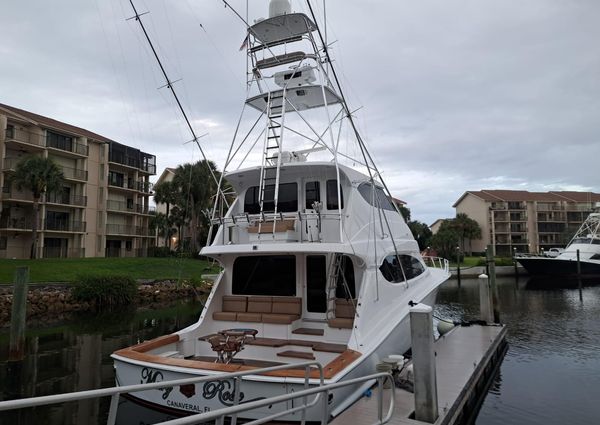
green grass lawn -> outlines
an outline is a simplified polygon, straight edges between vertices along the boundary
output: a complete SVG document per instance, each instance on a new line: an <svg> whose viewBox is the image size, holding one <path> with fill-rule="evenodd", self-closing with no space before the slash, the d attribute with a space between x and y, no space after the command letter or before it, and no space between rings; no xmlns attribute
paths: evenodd
<svg viewBox="0 0 600 425"><path fill-rule="evenodd" d="M485 257L481 256L465 256L461 262L461 267L485 266ZM495 257L495 264L498 266L508 266L513 265L512 258ZM450 264L451 267L456 267L456 261L451 261Z"/></svg>
<svg viewBox="0 0 600 425"><path fill-rule="evenodd" d="M218 268L210 268L210 264L206 261L194 259L168 258L85 258L83 259L54 259L20 260L0 259L0 283L9 283L13 281L15 269L20 266L28 266L30 270L30 282L75 282L78 276L86 274L105 274L109 273L122 274L138 279L182 279L199 278L203 274L216 272Z"/></svg>

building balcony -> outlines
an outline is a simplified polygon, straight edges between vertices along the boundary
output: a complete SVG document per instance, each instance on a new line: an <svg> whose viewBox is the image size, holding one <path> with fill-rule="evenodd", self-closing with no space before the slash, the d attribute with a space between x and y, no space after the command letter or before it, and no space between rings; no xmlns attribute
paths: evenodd
<svg viewBox="0 0 600 425"><path fill-rule="evenodd" d="M86 170L74 168L66 167L61 167L61 169L65 178L65 179L83 181L87 181L88 177L88 173Z"/></svg>
<svg viewBox="0 0 600 425"><path fill-rule="evenodd" d="M17 163L21 160L21 158L5 157L3 160L3 165L2 170L5 171L15 171Z"/></svg>
<svg viewBox="0 0 600 425"><path fill-rule="evenodd" d="M565 209L560 205L543 205L537 204L536 206L536 210L540 212L553 211L562 211Z"/></svg>
<svg viewBox="0 0 600 425"><path fill-rule="evenodd" d="M23 130L17 129L13 127L8 127L5 132L5 143L10 146L16 146L14 147L24 148L29 151L42 150L45 146L45 139L43 135L38 133L30 132Z"/></svg>
<svg viewBox="0 0 600 425"><path fill-rule="evenodd" d="M111 143L109 146L109 162L113 164L127 168L134 169L147 174L152 175L156 174L156 156L141 151L137 149L116 143Z"/></svg>
<svg viewBox="0 0 600 425"><path fill-rule="evenodd" d="M0 220L0 229L11 230L28 231L32 230L33 221L31 217L21 217L10 216L4 217ZM37 227L41 229L42 225Z"/></svg>
<svg viewBox="0 0 600 425"><path fill-rule="evenodd" d="M48 203L66 205L78 206L85 207L87 204L87 197L85 196L66 195L61 193L47 193L46 196L46 202Z"/></svg>
<svg viewBox="0 0 600 425"><path fill-rule="evenodd" d="M31 192L24 190L19 190L9 187L2 187L1 192L2 200L8 201L9 200L13 201L26 202L33 202L33 195Z"/></svg>
<svg viewBox="0 0 600 425"><path fill-rule="evenodd" d="M49 247L43 247L43 258L85 258L85 248L73 248Z"/></svg>
<svg viewBox="0 0 600 425"><path fill-rule="evenodd" d="M107 200L107 208L106 206L107 211L120 212L128 213L145 214L149 214L149 207L142 204L134 204L130 202L111 200Z"/></svg>
<svg viewBox="0 0 600 425"><path fill-rule="evenodd" d="M63 140L50 137L46 137L46 147L49 149L53 149L58 150L63 152L67 152L76 156L88 156L89 150L89 146L85 145L72 141L61 139Z"/></svg>
<svg viewBox="0 0 600 425"><path fill-rule="evenodd" d="M122 180L109 180L108 184L110 188L111 187L122 189L130 190L140 192L146 194L152 194L152 183L144 181Z"/></svg>
<svg viewBox="0 0 600 425"><path fill-rule="evenodd" d="M81 221L59 220L45 220L43 228L47 231L66 232L78 233L82 233L86 231L86 222Z"/></svg>
<svg viewBox="0 0 600 425"><path fill-rule="evenodd" d="M106 225L106 235L116 235L139 236L146 236L148 233L148 229L144 228L140 226L129 225L115 224L110 224L110 223Z"/></svg>

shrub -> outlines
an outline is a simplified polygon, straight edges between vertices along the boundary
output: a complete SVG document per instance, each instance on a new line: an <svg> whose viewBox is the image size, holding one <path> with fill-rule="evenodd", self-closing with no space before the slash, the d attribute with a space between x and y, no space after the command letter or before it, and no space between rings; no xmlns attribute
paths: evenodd
<svg viewBox="0 0 600 425"><path fill-rule="evenodd" d="M169 247L159 247L153 246L148 249L148 256L151 257L169 257L173 255L173 254Z"/></svg>
<svg viewBox="0 0 600 425"><path fill-rule="evenodd" d="M79 278L79 282L73 289L72 295L77 301L84 302L93 302L99 307L123 305L131 303L135 300L137 293L138 286L136 281L131 277L120 275L92 275L88 276L83 276Z"/></svg>

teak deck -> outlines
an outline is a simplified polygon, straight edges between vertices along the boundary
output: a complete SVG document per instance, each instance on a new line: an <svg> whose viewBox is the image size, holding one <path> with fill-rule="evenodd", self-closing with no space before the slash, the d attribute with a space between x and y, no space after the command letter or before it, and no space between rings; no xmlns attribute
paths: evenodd
<svg viewBox="0 0 600 425"><path fill-rule="evenodd" d="M504 354L506 328L497 326L471 326L456 328L448 335L439 339L435 344L439 415L434 425L448 425L462 422L467 414L473 412L473 404L484 389L488 376L501 361ZM362 425L375 422L377 415L377 389L370 398L363 397L331 421L331 425ZM414 411L414 395L402 389L396 389L394 414L388 424L399 424L424 425L427 423L408 418ZM386 389L384 393L384 417L387 412L391 391Z"/></svg>
<svg viewBox="0 0 600 425"><path fill-rule="evenodd" d="M256 367L233 362L228 364L198 360L166 357L147 353L150 351L163 346L179 342L179 335L172 334L163 336L129 347L116 351L116 355L140 361L158 364L195 369L201 369L225 372L249 371L258 368ZM287 345L299 345L310 347L315 351L321 351L339 353L337 357L323 367L325 379L330 379L360 357L361 353L347 348L341 344L333 344L302 340L294 340L263 338L249 339L246 343L274 347L283 347ZM265 373L265 375L283 377L304 378L306 373L290 364L290 369ZM320 377L318 370L312 370L309 377L317 379ZM198 338L203 340L211 335Z"/></svg>

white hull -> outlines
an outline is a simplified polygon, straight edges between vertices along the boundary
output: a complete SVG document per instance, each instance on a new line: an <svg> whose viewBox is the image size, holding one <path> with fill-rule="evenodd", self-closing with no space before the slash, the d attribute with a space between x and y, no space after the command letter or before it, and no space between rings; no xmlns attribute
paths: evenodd
<svg viewBox="0 0 600 425"><path fill-rule="evenodd" d="M216 380L198 384L183 389L168 387L164 389L133 393L132 397L155 408L179 415L185 415L215 410L233 405L233 379ZM113 355L115 362L116 377L118 385L130 385L142 383L166 381L219 374L213 371L167 366L160 364L146 363ZM369 354L360 357L359 361L344 370L333 379L325 381L327 383L340 382L374 373L381 359L392 354L402 354L410 348L410 330L409 316L405 315L389 335ZM240 387L241 403L299 391L305 389L303 379L252 376L243 379ZM361 396L356 386L347 386L332 392L329 402L329 412L339 413L339 406L346 407ZM240 418L255 419L291 408L298 404L301 400L245 412ZM320 421L323 406L319 403L307 411L306 419L310 421ZM437 291L437 286L419 301L429 305L434 305ZM286 421L300 421L300 412L279 418ZM311 380L311 386L318 385L318 380Z"/></svg>

